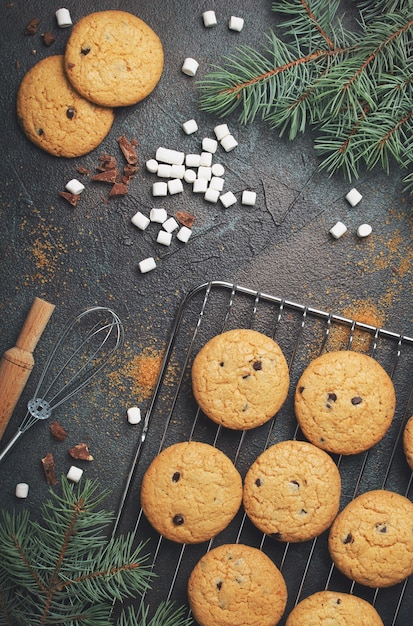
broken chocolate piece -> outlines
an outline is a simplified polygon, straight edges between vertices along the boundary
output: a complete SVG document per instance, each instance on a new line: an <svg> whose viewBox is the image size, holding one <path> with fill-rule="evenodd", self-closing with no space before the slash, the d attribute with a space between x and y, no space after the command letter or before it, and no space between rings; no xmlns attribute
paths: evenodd
<svg viewBox="0 0 413 626"><path fill-rule="evenodd" d="M68 434L66 430L56 421L53 421L50 425L50 431L52 436L58 441L63 441L67 438Z"/></svg>
<svg viewBox="0 0 413 626"><path fill-rule="evenodd" d="M105 153L104 153L100 155L99 160L102 164L101 166L97 168L100 171L105 171L111 169L117 169L117 163L115 157Z"/></svg>
<svg viewBox="0 0 413 626"><path fill-rule="evenodd" d="M51 33L51 32L47 31L43 33L42 36L43 41L46 46L51 46L56 40L55 36Z"/></svg>
<svg viewBox="0 0 413 626"><path fill-rule="evenodd" d="M111 169L100 172L99 174L94 175L91 177L91 181L95 181L111 183L115 183L117 179L118 174L118 170L116 169Z"/></svg>
<svg viewBox="0 0 413 626"><path fill-rule="evenodd" d="M79 460L92 461L93 457L90 453L88 446L82 442L73 447L69 449L69 453L74 459Z"/></svg>
<svg viewBox="0 0 413 626"><path fill-rule="evenodd" d="M73 194L69 192L64 191L60 191L59 194L61 196L66 200L73 206L77 206L77 204L81 196L77 194Z"/></svg>
<svg viewBox="0 0 413 626"><path fill-rule="evenodd" d="M125 135L121 135L123 136L118 137L117 141L122 152L126 160L129 165L136 165L138 161L138 156L135 148L133 144L129 141Z"/></svg>
<svg viewBox="0 0 413 626"><path fill-rule="evenodd" d="M55 466L54 459L52 453L47 453L45 457L41 459L46 479L48 485L56 485L57 481L55 471Z"/></svg>
<svg viewBox="0 0 413 626"><path fill-rule="evenodd" d="M82 166L78 166L77 168L76 166L76 171L81 174L84 175L88 175L90 174L90 170L87 168Z"/></svg>
<svg viewBox="0 0 413 626"><path fill-rule="evenodd" d="M115 183L112 188L109 195L112 197L126 195L128 192L128 187L126 184L122 183Z"/></svg>
<svg viewBox="0 0 413 626"><path fill-rule="evenodd" d="M38 32L38 28L41 21L37 18L32 18L26 26L24 32L24 34L28 36L32 36L36 34Z"/></svg>
<svg viewBox="0 0 413 626"><path fill-rule="evenodd" d="M188 212L184 211L178 211L176 214L176 218L180 223L189 228L192 228L193 225L195 220L195 216Z"/></svg>

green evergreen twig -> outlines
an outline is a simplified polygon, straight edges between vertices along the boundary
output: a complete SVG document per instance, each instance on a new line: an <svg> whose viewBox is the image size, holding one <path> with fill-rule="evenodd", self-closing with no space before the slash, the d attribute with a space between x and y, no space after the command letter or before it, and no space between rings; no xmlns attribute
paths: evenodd
<svg viewBox="0 0 413 626"><path fill-rule="evenodd" d="M282 136L286 132L291 140L311 126L318 132L314 150L323 158L319 166L332 175L340 169L350 181L358 177L362 166L371 169L379 165L388 173L392 161L409 170L413 162L412 52L413 44L413 0L365 0L360 3L360 32L350 32L345 29L338 14L339 2L319 0L282 0L274 3L272 9L286 16L281 28L282 38L271 31L260 51L242 46L225 59L222 67L215 66L198 84L200 108L222 117L238 111L241 123L248 124L259 118L266 122ZM411 172L404 177L407 188L411 190Z"/></svg>
<svg viewBox="0 0 413 626"><path fill-rule="evenodd" d="M43 626L57 624L68 626L113 626L113 603L144 594L150 586L153 574L144 554L145 542L141 542L134 548L134 535L107 538L108 528L113 520L113 515L97 508L107 494L98 492L98 482L86 481L84 485L75 486L62 476L62 495L51 490L52 497L43 504L41 511L41 521L32 521L28 512L13 513L3 512L0 527L0 626ZM176 610L170 603L163 603L158 608L154 617L148 621L148 609L142 606L137 612L132 608L120 614L118 626L187 626L188 622L183 616L183 609Z"/></svg>

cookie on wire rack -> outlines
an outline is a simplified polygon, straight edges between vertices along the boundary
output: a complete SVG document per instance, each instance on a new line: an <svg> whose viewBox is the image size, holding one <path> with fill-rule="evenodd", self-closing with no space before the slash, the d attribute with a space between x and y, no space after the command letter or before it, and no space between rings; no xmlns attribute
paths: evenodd
<svg viewBox="0 0 413 626"><path fill-rule="evenodd" d="M346 593L324 590L313 594L298 603L288 616L285 626L318 626L330 624L336 626L383 626L383 621L375 608L367 601L354 595Z"/></svg>
<svg viewBox="0 0 413 626"><path fill-rule="evenodd" d="M215 336L206 343L196 355L192 368L192 387L195 398L201 409L212 421L230 429L239 430L247 430L260 426L271 419L280 409L287 397L290 382L288 366L281 348L273 339L262 333L251 329L234 329Z"/></svg>
<svg viewBox="0 0 413 626"><path fill-rule="evenodd" d="M223 452L208 444L194 441L173 444L156 456L144 474L141 489L141 503L144 514L155 529L162 535L173 542L191 544L204 542L212 538L227 527L240 508L242 499L242 480L238 471L230 459Z"/></svg>
<svg viewBox="0 0 413 626"><path fill-rule="evenodd" d="M212 549L203 556L193 569L188 582L188 598L191 609L197 622L201 626L254 626L276 626L284 613L287 600L287 587L283 576L271 559L259 549L243 544L225 544Z"/></svg>
<svg viewBox="0 0 413 626"><path fill-rule="evenodd" d="M395 413L396 399L395 390L391 378L380 364L373 358L365 354L353 351L344 350L325 353L311 361L302 374L296 386L294 402L296 418L306 438L315 445L329 452L346 455L356 454L371 448L383 438L390 426Z"/></svg>
<svg viewBox="0 0 413 626"><path fill-rule="evenodd" d="M413 573L413 503L406 497L394 492L382 489L377 489L363 493L350 502L339 514L331 526L328 543L330 555L337 568L350 579L362 585L374 588L389 587L401 582Z"/></svg>
<svg viewBox="0 0 413 626"><path fill-rule="evenodd" d="M328 529L339 511L341 491L341 478L338 468L329 454L308 442L290 440L277 443L263 452L250 467L245 477L243 492L243 502L246 513L252 522L264 533L280 541L289 542L302 542L312 539Z"/></svg>

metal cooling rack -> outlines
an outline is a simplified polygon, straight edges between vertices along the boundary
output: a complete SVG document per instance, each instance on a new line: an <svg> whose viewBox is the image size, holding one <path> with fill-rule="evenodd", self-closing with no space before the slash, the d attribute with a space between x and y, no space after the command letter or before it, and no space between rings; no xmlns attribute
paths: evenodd
<svg viewBox="0 0 413 626"><path fill-rule="evenodd" d="M132 520L137 540L149 539L148 547L155 578L152 588L142 600L153 609L165 600L172 600L179 606L187 603L186 586L192 568L206 551L220 544L238 542L258 547L271 557L285 577L289 594L287 608L280 625L298 601L317 591L325 589L354 593L374 604L386 626L406 626L412 623L413 605L413 580L409 579L393 588L376 590L363 587L345 578L333 565L328 553L327 544L328 531L314 540L299 544L280 543L264 535L254 527L241 509L231 524L212 541L198 545L180 545L161 538L149 525L140 509L139 496L141 479L150 462L162 449L174 443L193 439L214 445L230 457L243 477L249 467L262 451L277 441L303 437L294 416L293 397L298 378L308 363L322 352L337 349L351 349L366 353L378 360L390 375L395 385L397 401L396 413L392 425L383 440L366 453L352 456L334 456L342 477L341 508L358 494L371 489L386 488L412 498L412 474L405 460L402 443L403 427L413 411L413 338L226 282L212 281L201 285L189 293L179 308L169 340L159 378L143 424L141 437L126 482L113 532ZM291 381L288 398L278 414L268 423L256 429L242 432L231 431L216 425L202 414L192 395L190 371L194 357L205 342L213 336L230 328L252 328L273 337L281 347L289 364Z"/></svg>

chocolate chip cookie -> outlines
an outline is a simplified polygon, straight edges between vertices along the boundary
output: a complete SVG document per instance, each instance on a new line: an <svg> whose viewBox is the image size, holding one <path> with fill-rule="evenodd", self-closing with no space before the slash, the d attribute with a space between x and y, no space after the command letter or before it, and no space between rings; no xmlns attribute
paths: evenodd
<svg viewBox="0 0 413 626"><path fill-rule="evenodd" d="M360 453L370 448L383 438L391 424L395 410L396 400L394 387L391 379L382 366L373 358L365 354L346 350L324 353L309 364L299 379L295 394L295 414L305 437L315 445L329 452L347 455Z"/></svg>
<svg viewBox="0 0 413 626"><path fill-rule="evenodd" d="M225 427L236 430L248 430L263 424L272 418L279 410L287 397L289 385L289 372L287 362L279 346L273 339L262 333L251 329L234 329L213 337L201 349L195 357L192 368L192 385L195 398L203 412L213 421Z"/></svg>
<svg viewBox="0 0 413 626"><path fill-rule="evenodd" d="M374 607L365 600L356 596L350 594L326 590L312 594L297 604L288 617L286 621L286 626L320 626L329 624L336 626L383 626L383 622L380 616Z"/></svg>
<svg viewBox="0 0 413 626"><path fill-rule="evenodd" d="M263 532L279 541L292 542L301 542L314 538L329 528L339 510L341 490L341 480L338 468L328 453L307 442L289 440L275 444L261 454L247 472L244 483L243 500L245 511L253 523Z"/></svg>
<svg viewBox="0 0 413 626"><path fill-rule="evenodd" d="M144 475L141 488L141 503L144 514L155 529L166 538L179 543L200 543L210 539L223 530L231 521L239 509L242 501L242 478L232 462L223 452L208 444L193 441L178 443L164 449L151 463Z"/></svg>
<svg viewBox="0 0 413 626"><path fill-rule="evenodd" d="M334 521L329 534L329 548L330 554L337 568L350 579L369 587L387 587L397 584L413 573L413 503L407 498L394 492L380 489L367 492L357 497L344 508Z"/></svg>
<svg viewBox="0 0 413 626"><path fill-rule="evenodd" d="M201 626L254 626L276 626L284 613L287 600L287 589L283 576L271 559L260 550L243 544L225 544L211 550L197 563L190 576L188 583L188 599L196 621Z"/></svg>

